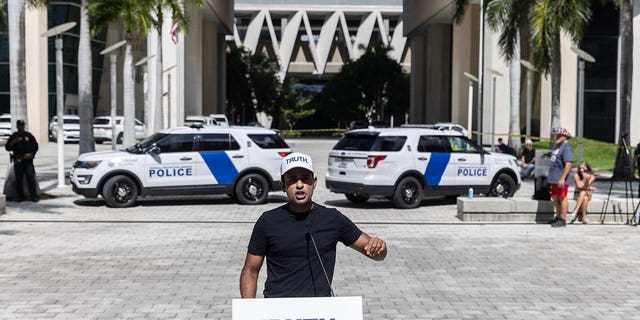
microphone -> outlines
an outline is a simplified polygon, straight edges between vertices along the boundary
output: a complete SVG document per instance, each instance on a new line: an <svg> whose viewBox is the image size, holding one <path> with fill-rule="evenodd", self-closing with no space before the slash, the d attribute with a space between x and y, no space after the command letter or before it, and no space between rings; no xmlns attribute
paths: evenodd
<svg viewBox="0 0 640 320"><path fill-rule="evenodd" d="M309 222L308 221L306 225L307 229L306 237L307 243L310 239L312 243L321 266L326 280L330 290L331 297L335 297L334 291L331 282L328 277L324 264L320 255L316 244L310 229L311 229L311 223Z"/></svg>

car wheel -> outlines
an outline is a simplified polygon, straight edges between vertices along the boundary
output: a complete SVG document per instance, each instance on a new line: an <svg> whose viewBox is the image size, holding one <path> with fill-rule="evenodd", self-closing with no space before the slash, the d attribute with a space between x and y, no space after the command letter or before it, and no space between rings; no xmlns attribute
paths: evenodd
<svg viewBox="0 0 640 320"><path fill-rule="evenodd" d="M422 199L422 185L416 178L412 177L405 177L398 184L396 188L392 199L394 204L398 208L405 209L416 208L419 206Z"/></svg>
<svg viewBox="0 0 640 320"><path fill-rule="evenodd" d="M500 173L494 180L491 186L490 193L491 196L508 198L513 196L516 190L516 184L512 177L504 173Z"/></svg>
<svg viewBox="0 0 640 320"><path fill-rule="evenodd" d="M135 203L138 195L138 188L134 181L129 177L122 175L118 175L110 178L103 186L102 195L109 207L118 208L130 207L136 204Z"/></svg>
<svg viewBox="0 0 640 320"><path fill-rule="evenodd" d="M368 201L369 197L370 196L366 196L358 194L353 194L347 193L345 195L348 200L354 203L364 203Z"/></svg>
<svg viewBox="0 0 640 320"><path fill-rule="evenodd" d="M123 142L123 133L119 133L121 134L118 134L116 141L117 144L122 144Z"/></svg>
<svg viewBox="0 0 640 320"><path fill-rule="evenodd" d="M235 187L235 195L238 201L243 204L253 205L266 203L269 191L269 185L267 180L262 175L256 174L247 174L239 179Z"/></svg>

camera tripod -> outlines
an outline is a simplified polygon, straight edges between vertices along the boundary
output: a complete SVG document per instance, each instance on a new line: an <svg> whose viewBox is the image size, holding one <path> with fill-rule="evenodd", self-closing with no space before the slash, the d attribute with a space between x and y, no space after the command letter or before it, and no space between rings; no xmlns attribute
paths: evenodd
<svg viewBox="0 0 640 320"><path fill-rule="evenodd" d="M602 209L600 216L599 221L602 224L606 223L606 217L610 201L614 183L617 181L625 181L626 220L626 224L637 226L638 224L636 214L640 208L640 200L635 206L633 187L633 182L635 179L633 175L633 169L628 167L631 165L629 150L625 138L627 134L622 134L618 146L615 164L614 173L612 177L606 202ZM622 206L621 203L618 207L618 214L622 219ZM612 204L613 213L615 219L616 210L615 206ZM618 165L622 162L622 168ZM631 201L631 205L629 205L629 200ZM629 211L630 207L633 211Z"/></svg>

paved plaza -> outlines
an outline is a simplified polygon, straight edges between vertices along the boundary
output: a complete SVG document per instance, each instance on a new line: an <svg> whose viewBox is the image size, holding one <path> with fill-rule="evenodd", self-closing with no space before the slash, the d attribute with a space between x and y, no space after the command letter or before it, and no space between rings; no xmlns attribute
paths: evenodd
<svg viewBox="0 0 640 320"><path fill-rule="evenodd" d="M356 222L362 229L387 241L390 253L384 262L374 262L350 249L339 245L334 285L337 296L362 295L364 300L365 319L640 319L640 282L638 278L640 229L622 224L590 225L572 225L559 229L539 224L468 224L456 219L456 204L439 198L425 200L420 208L412 210L395 210L390 201L374 200L364 205L351 204L342 195L332 194L324 186L327 155L335 140L286 140L294 150L310 153L320 177L314 199L321 204L337 208ZM253 223L262 212L286 202L284 192L272 193L268 205L242 206L225 196L144 199L133 209L108 209L101 199L85 199L74 194L69 187L56 188L56 144L44 142L35 162L41 187L47 193L39 203L7 203L7 214L0 216L0 319L107 319L122 318L231 319L231 299L239 297L238 280ZM65 145L66 166L70 167L77 155L77 144ZM534 186L527 180L516 197L530 197ZM595 197L606 198L610 182L601 182ZM7 157L0 157L0 172L6 172ZM614 189L614 196L625 195L623 184ZM266 271L263 267L258 289L260 297ZM109 149L108 145L99 145L98 149Z"/></svg>

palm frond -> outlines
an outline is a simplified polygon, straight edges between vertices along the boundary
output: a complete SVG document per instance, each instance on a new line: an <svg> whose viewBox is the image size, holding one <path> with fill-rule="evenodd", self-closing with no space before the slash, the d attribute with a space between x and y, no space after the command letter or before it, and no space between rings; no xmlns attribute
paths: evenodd
<svg viewBox="0 0 640 320"><path fill-rule="evenodd" d="M466 8L470 1L468 0L455 0L453 4L454 6L454 14L453 19L456 24L457 24L461 23L464 17Z"/></svg>

